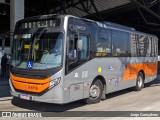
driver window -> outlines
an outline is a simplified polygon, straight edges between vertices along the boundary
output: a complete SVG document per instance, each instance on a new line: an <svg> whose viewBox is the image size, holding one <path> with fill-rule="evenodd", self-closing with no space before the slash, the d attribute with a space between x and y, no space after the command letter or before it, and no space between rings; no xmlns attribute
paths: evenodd
<svg viewBox="0 0 160 120"><path fill-rule="evenodd" d="M76 47L77 37L76 39L75 35L71 34L69 36L69 59L72 60L76 59L77 57L77 52Z"/></svg>
<svg viewBox="0 0 160 120"><path fill-rule="evenodd" d="M68 71L70 71L74 69L82 64L88 59L89 53L89 37L85 35L80 35L79 38L78 37L78 36L73 34L69 34L68 38L69 37L68 55ZM82 48L80 51L78 48L78 38L79 40L82 40Z"/></svg>
<svg viewBox="0 0 160 120"><path fill-rule="evenodd" d="M77 51L77 41L78 39L75 35L71 34L69 36L69 58L70 60L75 59L78 57L78 59L82 60L87 59L88 53L88 37L83 35L79 36L79 39L83 40L82 41L82 51Z"/></svg>

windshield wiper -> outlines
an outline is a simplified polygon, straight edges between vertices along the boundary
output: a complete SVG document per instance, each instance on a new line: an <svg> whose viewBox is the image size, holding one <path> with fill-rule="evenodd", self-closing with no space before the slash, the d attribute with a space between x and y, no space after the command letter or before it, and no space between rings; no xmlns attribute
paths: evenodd
<svg viewBox="0 0 160 120"><path fill-rule="evenodd" d="M36 38L34 42L36 43L39 39L40 41L40 37L47 31L48 31L48 28L43 28L39 34L37 38L37 40Z"/></svg>
<svg viewBox="0 0 160 120"><path fill-rule="evenodd" d="M35 52L34 47L37 42L38 41L39 41L42 35L47 31L48 31L48 28L43 28L38 35L38 37L35 37L32 47L33 48L32 51L32 60L34 57L34 50Z"/></svg>

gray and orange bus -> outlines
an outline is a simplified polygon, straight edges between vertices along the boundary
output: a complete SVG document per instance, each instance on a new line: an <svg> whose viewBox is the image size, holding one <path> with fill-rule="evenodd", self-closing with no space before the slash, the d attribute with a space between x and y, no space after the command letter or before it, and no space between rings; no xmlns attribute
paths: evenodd
<svg viewBox="0 0 160 120"><path fill-rule="evenodd" d="M86 103L96 103L105 98L106 94L132 87L139 92L144 86L144 84L154 80L157 76L157 72L158 38L155 36L150 34L139 32L132 28L108 22L98 22L69 15L44 15L24 19L17 22L14 33L14 37L12 45L12 60L10 74L10 80L11 93L13 96L28 100L42 102L59 104L63 104L78 100L84 99Z"/></svg>

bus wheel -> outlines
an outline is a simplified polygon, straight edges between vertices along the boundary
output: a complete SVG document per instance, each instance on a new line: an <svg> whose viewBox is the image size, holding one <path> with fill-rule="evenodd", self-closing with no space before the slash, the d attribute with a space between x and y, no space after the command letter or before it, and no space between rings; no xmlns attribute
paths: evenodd
<svg viewBox="0 0 160 120"><path fill-rule="evenodd" d="M140 91L144 86L144 78L142 73L141 71L138 75L136 82L135 90L138 91Z"/></svg>
<svg viewBox="0 0 160 120"><path fill-rule="evenodd" d="M103 86L102 82L98 79L96 79L91 86L89 92L89 98L85 99L85 102L88 104L92 104L100 102L102 96L103 90Z"/></svg>

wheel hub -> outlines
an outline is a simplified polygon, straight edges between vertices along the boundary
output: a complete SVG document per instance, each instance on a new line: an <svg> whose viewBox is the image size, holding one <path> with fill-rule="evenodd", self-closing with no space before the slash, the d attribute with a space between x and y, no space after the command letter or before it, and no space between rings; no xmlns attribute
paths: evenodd
<svg viewBox="0 0 160 120"><path fill-rule="evenodd" d="M90 97L97 98L99 96L100 92L100 88L98 86L94 85L90 88Z"/></svg>
<svg viewBox="0 0 160 120"><path fill-rule="evenodd" d="M138 79L138 85L139 89L141 86L142 88L143 80L140 76Z"/></svg>

